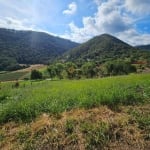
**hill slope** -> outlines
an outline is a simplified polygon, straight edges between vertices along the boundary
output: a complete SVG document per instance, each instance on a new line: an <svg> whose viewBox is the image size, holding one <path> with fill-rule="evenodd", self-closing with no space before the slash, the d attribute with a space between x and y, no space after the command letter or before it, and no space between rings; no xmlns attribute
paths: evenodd
<svg viewBox="0 0 150 150"><path fill-rule="evenodd" d="M19 31L7 29L2 29L1 27L0 32L0 55L1 53L0 60L0 70L8 70L16 66L17 63L26 64L42 63L46 63L54 59L58 56L70 49L71 49L77 46L79 44L61 38L52 36L48 34L40 32L28 31Z"/></svg>
<svg viewBox="0 0 150 150"><path fill-rule="evenodd" d="M85 60L83 61L90 60L99 61L103 62L104 61L111 60L119 58L122 59L126 58L130 58L134 57L135 59L139 59L139 57L144 57L148 58L149 54L145 52L144 51L140 51L124 42L112 36L107 34L102 34L104 35L97 36L85 43L81 45L66 53L65 55L68 60L76 61L77 60ZM144 54L146 53L146 55Z"/></svg>
<svg viewBox="0 0 150 150"><path fill-rule="evenodd" d="M142 50L150 50L150 45L142 45L138 46L135 46L138 48Z"/></svg>

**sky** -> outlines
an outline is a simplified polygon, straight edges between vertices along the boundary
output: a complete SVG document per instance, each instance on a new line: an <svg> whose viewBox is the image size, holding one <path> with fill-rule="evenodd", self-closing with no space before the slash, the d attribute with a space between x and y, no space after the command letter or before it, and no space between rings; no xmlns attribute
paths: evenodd
<svg viewBox="0 0 150 150"><path fill-rule="evenodd" d="M6 28L20 30L29 30L46 32L46 33L64 38L77 42L81 43L85 42L95 36L105 33L111 34L133 46L138 45L143 45L150 44L150 0L0 0L0 28Z"/></svg>

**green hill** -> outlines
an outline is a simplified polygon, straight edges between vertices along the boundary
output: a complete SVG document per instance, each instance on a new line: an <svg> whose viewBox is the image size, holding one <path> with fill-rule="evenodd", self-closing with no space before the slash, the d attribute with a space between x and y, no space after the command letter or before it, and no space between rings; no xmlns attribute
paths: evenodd
<svg viewBox="0 0 150 150"><path fill-rule="evenodd" d="M19 31L7 29L0 28L0 70L14 70L18 68L18 64L33 64L46 63L53 60L60 55L68 50L73 48L77 46L78 44L74 42L47 34L46 33L30 31Z"/></svg>
<svg viewBox="0 0 150 150"><path fill-rule="evenodd" d="M150 58L150 53L148 52L143 51L139 50L116 38L112 36L107 34L102 34L104 35L97 36L90 40L85 43L84 43L73 49L65 54L65 58L68 60L73 61L89 61L89 60L93 61L97 61L104 62L110 60L121 59L125 59L125 58L138 60L139 59L146 59Z"/></svg>
<svg viewBox="0 0 150 150"><path fill-rule="evenodd" d="M138 48L142 50L150 50L150 45L142 45L138 46L135 46Z"/></svg>

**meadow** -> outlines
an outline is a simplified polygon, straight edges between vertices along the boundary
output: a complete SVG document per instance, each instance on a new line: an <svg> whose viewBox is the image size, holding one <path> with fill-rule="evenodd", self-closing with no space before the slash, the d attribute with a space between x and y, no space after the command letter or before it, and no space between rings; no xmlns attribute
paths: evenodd
<svg viewBox="0 0 150 150"><path fill-rule="evenodd" d="M114 150L121 150L122 148L129 150L133 149L140 150L145 150L150 149L150 74L133 74L126 76L122 76L93 79L71 80L48 80L34 81L4 82L0 82L0 149L15 150L13 149L22 150L44 150L51 149L58 150L56 149L69 150L67 149L76 150L100 150L98 149L107 150L109 149Z"/></svg>
<svg viewBox="0 0 150 150"><path fill-rule="evenodd" d="M26 122L34 120L38 116L44 113L52 114L56 115L65 111L68 111L72 109L79 108L83 108L87 109L103 105L107 106L113 110L117 110L119 105L125 105L123 106L131 105L135 105L135 104L148 102L149 104L150 98L150 74L134 75L135 74L127 76L110 77L98 79L73 80L66 80L50 81L46 80L40 81L19 81L19 87L15 88L14 86L15 82L7 83L1 83L0 98L0 123L3 123L11 121L22 122Z"/></svg>

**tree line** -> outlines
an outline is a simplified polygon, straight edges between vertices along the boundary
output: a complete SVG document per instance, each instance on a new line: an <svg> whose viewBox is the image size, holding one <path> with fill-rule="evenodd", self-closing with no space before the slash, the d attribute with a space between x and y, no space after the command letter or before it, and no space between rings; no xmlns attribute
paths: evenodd
<svg viewBox="0 0 150 150"><path fill-rule="evenodd" d="M90 78L99 77L103 77L117 75L123 75L131 73L136 72L136 67L131 64L130 62L122 61L111 61L101 64L94 62L86 62L82 64L70 62L62 63L58 63L52 64L47 67L47 71L49 75L50 78L53 79L55 78L62 79L66 78L71 79ZM31 74L31 79L41 79L43 78L42 73L36 70L33 70Z"/></svg>

